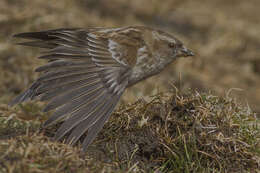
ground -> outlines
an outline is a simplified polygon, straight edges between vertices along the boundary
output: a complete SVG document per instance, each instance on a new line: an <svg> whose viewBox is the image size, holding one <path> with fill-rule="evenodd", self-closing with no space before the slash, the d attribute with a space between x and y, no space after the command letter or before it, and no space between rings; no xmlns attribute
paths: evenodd
<svg viewBox="0 0 260 173"><path fill-rule="evenodd" d="M260 166L260 121L256 118L256 114L247 107L243 107L230 97L218 97L208 93L202 94L191 91L183 94L173 88L171 92L154 95L149 102L143 99L131 104L121 104L93 143L88 149L87 154L80 151L81 140L75 147L51 140L59 124L46 129L41 129L41 124L48 116L41 112L42 105L34 103L28 103L13 109L6 106L0 107L0 172L84 172L88 171L93 172L175 172L243 172L258 173Z"/></svg>
<svg viewBox="0 0 260 173"><path fill-rule="evenodd" d="M18 163L14 168L19 170L19 165L31 162L31 158L38 157L30 154L35 148L29 146L39 146L42 156L55 159L52 169L62 170L61 166L67 166L73 169L91 167L91 161L87 162L81 158L73 162L74 158L78 157L78 148L71 148L61 143L53 143L49 141L54 129L39 131L40 124L49 114L40 113L44 103L29 103L17 108L9 108L6 104L19 93L29 86L37 76L33 69L45 62L36 58L39 54L40 50L21 47L14 45L15 40L11 37L15 33L67 27L86 27L97 26L118 27L132 25L146 25L168 31L184 42L196 54L196 58L182 58L175 62L159 75L152 78L127 90L117 110L105 127L111 131L101 133L92 148L97 155L88 153L88 159L106 163L112 167L103 166L112 170L133 170L138 168L145 171L159 169L166 173L172 170L191 171L193 163L203 163L198 166L198 171L213 171L201 169L207 166L208 162L200 162L193 157L199 158L203 153L214 161L212 167L221 172L220 166L224 162L240 165L236 169L224 165L223 169L235 172L248 168L256 170L259 156L253 154L249 156L242 154L238 157L244 158L243 165L241 161L231 160L228 154L224 156L226 143L222 146L215 145L221 152L214 153L212 149L201 147L191 156L187 155L182 159L182 153L176 149L182 145L183 140L178 142L182 137L175 139L171 134L175 132L160 133L156 131L157 123L164 120L152 119L152 115L147 119L149 126L144 126L138 130L131 123L139 120L144 115L126 111L129 105L143 106L143 101L149 103L153 101L151 95L171 91L170 98L177 96L171 90L176 86L181 96L186 92L198 93L222 99L232 98L236 103L230 108L234 111L249 110L242 116L247 116L234 123L235 134L244 130L257 139L257 133L250 130L252 122L246 123L246 127L240 127L247 119L257 122L260 110L259 104L260 100L260 21L259 0L244 1L240 0L220 0L214 1L194 0L142 0L123 1L119 0L84 0L72 1L68 0L49 2L41 0L0 0L0 116L1 120L0 129L0 145L8 145L7 155L16 147L21 148L13 156L0 158L0 165ZM171 125L173 130L178 130L176 122L183 121L183 111L189 115L188 111L193 105L188 105L169 112L169 116L178 117ZM248 142L248 138L233 137L242 142L250 152L257 148L257 142ZM111 153L101 149L107 146L111 148L115 141L124 142L116 152L112 148ZM219 134L218 139L223 142L234 143L232 140L228 141L234 133L223 134ZM187 141L191 140L193 131L184 127L180 127L181 133L187 135ZM47 160L39 161L35 161L32 167L42 170ZM71 166L55 164L64 156L69 157L66 163L72 161ZM108 139L104 138L108 132L119 135ZM215 108L206 107L209 112L217 108L215 104L208 103ZM162 145L174 140L175 146ZM190 142L191 150L200 145ZM123 160L127 161L121 169L117 168ZM170 139L160 136L171 133ZM222 116L219 120L224 121L229 117ZM122 127L114 123L122 120ZM234 144L230 151L234 151L238 144ZM214 116L206 120L214 118L219 113L213 111ZM141 165L149 162L147 169ZM202 140L202 144L207 144L206 138ZM217 107L223 108L222 102L219 103ZM171 163L179 163L178 164L171 168ZM125 157L133 157L131 162ZM150 157L150 153L154 152L155 156ZM186 164L185 170L179 169ZM192 98L192 94L188 94L187 98ZM161 100L169 104L169 100ZM110 161L104 153L110 156ZM128 154L121 152L127 150ZM237 114L232 115L232 120ZM138 99L144 100L139 103ZM145 125L146 119L142 121ZM123 124L129 121L130 124ZM135 148L136 144L140 148ZM11 122L6 124L2 122ZM164 150L168 147L168 151Z"/></svg>

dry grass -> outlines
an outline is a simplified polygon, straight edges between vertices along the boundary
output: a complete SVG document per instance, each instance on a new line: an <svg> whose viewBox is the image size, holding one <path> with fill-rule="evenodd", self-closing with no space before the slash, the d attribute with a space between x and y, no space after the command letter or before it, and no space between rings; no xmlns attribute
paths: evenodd
<svg viewBox="0 0 260 173"><path fill-rule="evenodd" d="M231 88L241 88L243 92L233 92L233 95L241 100L244 104L249 103L250 107L257 112L260 112L259 101L260 103L260 58L259 49L260 31L259 12L260 0L254 0L249 1L239 0L223 0L211 1L199 0L195 1L191 0L165 0L163 4L158 0L133 0L129 1L113 0L80 0L76 1L66 0L49 3L43 0L0 0L0 45L0 103L6 103L11 100L14 96L23 91L38 76L33 70L43 62L35 58L40 55L38 50L20 47L13 44L14 41L11 36L15 33L67 27L80 27L103 26L112 27L134 25L145 25L165 30L173 34L181 40L197 54L196 58L192 59L180 59L171 66L162 74L154 77L128 91L124 98L125 101L134 101L139 96L148 96L155 93L157 85L162 89L168 90L168 81L173 81L177 83L179 74L182 76L182 88L191 88L203 91L211 90L217 95L222 95ZM157 81L156 86L153 81Z"/></svg>
<svg viewBox="0 0 260 173"><path fill-rule="evenodd" d="M92 172L144 172L197 172L259 172L259 121L254 112L260 112L259 104L260 100L260 61L259 49L260 31L259 12L260 0L228 0L209 1L201 0L165 0L163 4L158 0L133 0L129 1L113 0L83 0L73 1L69 0L57 1L53 3L42 0L0 0L0 7L0 144L0 172L84 172L88 170ZM161 74L150 79L128 90L124 95L122 103L88 151L86 157L79 157L79 147L72 147L50 140L58 126L43 130L40 125L50 115L41 113L44 103L27 103L14 109L9 108L5 105L18 94L28 87L37 76L33 70L43 62L35 58L40 55L38 50L14 46L11 36L15 33L65 27L81 27L100 26L115 27L128 25L145 25L165 30L172 33L192 49L198 56L193 59L180 59ZM169 80L183 90L190 88L198 90L200 94L193 92L183 94L173 91L167 94L161 94L151 97L150 95L157 93L157 87L165 91L169 90ZM141 97L146 98L131 104L126 104ZM241 88L233 92L225 93L231 88ZM231 98L239 98L239 104ZM201 94L210 90L213 93Z"/></svg>
<svg viewBox="0 0 260 173"><path fill-rule="evenodd" d="M132 104L122 105L117 109L96 140L89 148L88 152L83 157L80 151L80 141L75 148L59 142L55 142L50 140L58 126L54 126L48 129L36 130L40 128L40 123L46 119L39 111L42 106L37 104L29 103L12 110L4 105L1 106L0 129L0 134L1 138L0 145L0 172L86 172L86 170L93 172L141 172L149 172L153 171L162 172L256 172L260 167L260 136L259 121L254 113L247 107L243 107L237 103L234 99L227 97L219 97L209 94L202 94L189 92L185 94L173 91L166 94L159 94L152 96L151 101L147 102L142 99ZM28 120L27 114L33 112ZM30 108L34 110L27 110Z"/></svg>

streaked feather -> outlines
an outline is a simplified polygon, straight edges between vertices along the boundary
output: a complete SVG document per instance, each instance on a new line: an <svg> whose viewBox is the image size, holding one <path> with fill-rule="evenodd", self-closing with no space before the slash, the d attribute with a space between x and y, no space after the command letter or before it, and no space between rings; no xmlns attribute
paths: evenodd
<svg viewBox="0 0 260 173"><path fill-rule="evenodd" d="M62 85L66 85L70 83L86 79L90 79L90 80L95 79L100 75L96 74L92 74L86 75L87 74L84 74L80 75L75 75L63 77L56 79L49 80L44 82L44 83L39 86L40 89L40 86L50 86L58 84Z"/></svg>
<svg viewBox="0 0 260 173"><path fill-rule="evenodd" d="M82 146L84 153L88 147L92 142L104 125L104 124L108 119L115 107L121 96L122 95L118 95L116 96L115 96L111 102L112 102L112 104L110 108L108 108L106 114L104 115L92 126L90 128L88 131L88 133L83 142Z"/></svg>
<svg viewBox="0 0 260 173"><path fill-rule="evenodd" d="M106 100L105 102L104 100L104 105L100 105L100 106L96 108L95 112L92 112L94 113L87 116L85 116L84 120L80 120L76 121L79 123L76 126L74 125L75 128L73 129L71 134L69 136L66 141L69 143L70 143L73 145L86 131L102 117L106 113L108 108L112 105L112 102L108 102L111 100Z"/></svg>
<svg viewBox="0 0 260 173"><path fill-rule="evenodd" d="M70 113L80 109L80 107L84 106L85 105L91 101L93 101L96 97L98 93L103 92L101 91L105 88L101 87L99 88L96 89L96 90L83 95L80 97L71 101L70 101L64 105L58 108L53 114L44 124L45 127L50 125L62 118L68 114L70 114Z"/></svg>
<svg viewBox="0 0 260 173"><path fill-rule="evenodd" d="M46 81L60 78L73 75L78 75L85 74L86 76L90 74L96 74L103 70L98 69L94 66L90 67L86 68L87 67L80 67L67 69L63 69L55 71L50 71L41 75L37 80L37 81L42 82Z"/></svg>
<svg viewBox="0 0 260 173"><path fill-rule="evenodd" d="M50 82L44 83L43 83L37 88L36 93L40 94L46 92L50 91L54 91L55 92L54 90L58 91L59 90L68 91L71 89L74 89L85 85L86 83L95 81L97 79L97 75L89 75L91 76L86 76L85 79L80 80L76 81L71 81L68 83L63 84L63 83L56 82L48 83Z"/></svg>
<svg viewBox="0 0 260 173"><path fill-rule="evenodd" d="M72 28L66 29L60 28L62 29L57 29L44 31L36 32L31 32L21 33L13 35L13 37L29 39L34 39L47 40L51 40L57 38L49 35L52 33L59 32L74 32L80 29L78 28Z"/></svg>
<svg viewBox="0 0 260 173"><path fill-rule="evenodd" d="M50 100L43 111L47 111L57 109L49 119L44 124L45 127L53 124L65 118L65 121L58 130L55 136L58 140L71 131L71 133L67 141L74 143L88 130L87 138L84 141L84 151L100 130L108 118L126 87L131 73L130 69L126 64L121 62L122 56L125 54L120 53L116 53L114 48L119 45L113 40L113 47L109 49L109 40L105 37L96 33L102 30L101 28L97 29L93 28L89 30L75 29L62 29L31 33L23 33L14 36L21 38L30 39L34 41L21 44L30 46L46 48L48 49L40 58L50 60L47 64L36 69L37 72L44 72L28 90L13 101L12 104L19 103L28 99L32 99L36 96L40 96L41 101Z"/></svg>
<svg viewBox="0 0 260 173"><path fill-rule="evenodd" d="M47 90L49 91L41 92L41 90L37 91L39 90L37 88L36 93L37 95L42 94L42 95L40 99L42 101L50 100L51 99L60 95L65 94L65 93L82 87L87 85L88 83L99 82L96 80L100 80L96 78L98 77L91 77L86 80L88 81L83 84L77 85L74 83L73 84L69 83L59 88L51 89Z"/></svg>
<svg viewBox="0 0 260 173"><path fill-rule="evenodd" d="M85 56L87 55L89 51L88 51L86 47L84 48L72 48L60 46L58 47L57 47L48 51L46 51L46 53L51 54L61 54L68 55L83 56L81 55Z"/></svg>
<svg viewBox="0 0 260 173"><path fill-rule="evenodd" d="M72 37L72 35L67 33L68 34L66 34L62 32L56 32L48 35L64 41L73 43L74 42L80 43L84 44L85 42L82 40L76 38L78 37Z"/></svg>
<svg viewBox="0 0 260 173"><path fill-rule="evenodd" d="M41 41L29 41L31 42L26 42L16 43L17 45L28 46L34 47L45 48L49 49L53 48L57 46L58 45L52 42L51 42L43 41L45 42Z"/></svg>
<svg viewBox="0 0 260 173"><path fill-rule="evenodd" d="M67 133L76 126L83 120L87 118L93 114L97 109L99 107L106 103L105 102L106 94L100 93L98 94L97 94L95 98L89 102L85 103L78 109L71 114L70 118L65 121L58 130L55 135L55 137L58 141L60 139Z"/></svg>
<svg viewBox="0 0 260 173"><path fill-rule="evenodd" d="M74 67L83 67L83 66L87 68L90 66L91 67L96 65L92 64L92 63L91 59L84 59L83 61L81 60L77 61L65 60L61 59L59 60L53 61L48 63L48 64L41 66L35 69L36 72L40 72L44 71L55 70L58 68L60 69L64 69Z"/></svg>
<svg viewBox="0 0 260 173"><path fill-rule="evenodd" d="M64 104L69 100L71 100L75 99L80 96L84 94L85 93L89 92L98 88L101 84L99 80L94 82L86 84L86 86L71 90L61 95L59 95L52 99L43 110L45 112L49 111L50 110L54 109Z"/></svg>
<svg viewBox="0 0 260 173"><path fill-rule="evenodd" d="M38 88L40 84L36 82L34 82L31 86L30 88L29 88L24 92L19 95L13 100L8 104L11 106L12 106L16 104L18 104L22 102L26 101L30 99L34 96L35 92L35 88L36 89Z"/></svg>
<svg viewBox="0 0 260 173"><path fill-rule="evenodd" d="M60 54L46 54L48 55L44 55L37 57L40 59L55 60L61 59L65 59L74 60L72 59L78 60L83 58L87 58L85 59L89 58L89 55L81 55L83 56L76 55Z"/></svg>

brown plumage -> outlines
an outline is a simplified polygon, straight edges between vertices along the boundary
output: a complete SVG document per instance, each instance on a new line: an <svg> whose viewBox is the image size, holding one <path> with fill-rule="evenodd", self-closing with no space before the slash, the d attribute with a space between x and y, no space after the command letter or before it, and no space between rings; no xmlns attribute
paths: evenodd
<svg viewBox="0 0 260 173"><path fill-rule="evenodd" d="M52 116L44 123L44 127L54 124L61 120L65 120L55 135L55 139L59 140L68 134L67 142L74 144L87 131L87 135L83 143L84 152L88 146L93 140L111 114L124 91L128 87L150 76L157 74L178 57L183 56L193 56L192 52L183 46L179 40L165 32L146 27L137 26L135 27L113 28L66 29L61 29L38 32L24 33L14 35L17 37L32 40L19 44L24 45L38 47L47 49L46 53L38 58L47 59L48 63L36 69L36 72L41 72L40 77L32 84L30 88L13 100L10 105L18 104L29 99L39 98L43 101L49 101L43 111L55 110Z"/></svg>

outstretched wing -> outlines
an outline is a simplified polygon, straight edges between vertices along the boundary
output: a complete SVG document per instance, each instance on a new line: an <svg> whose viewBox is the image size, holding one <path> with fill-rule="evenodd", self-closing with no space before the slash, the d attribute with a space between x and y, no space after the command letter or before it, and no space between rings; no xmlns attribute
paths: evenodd
<svg viewBox="0 0 260 173"><path fill-rule="evenodd" d="M92 30L72 29L59 29L40 32L26 33L16 35L14 36L31 40L31 41L19 44L23 45L39 47L48 49L45 55L38 58L49 60L47 64L36 69L37 72L42 72L41 76L32 84L30 88L13 100L10 105L20 103L29 99L39 98L43 101L49 101L43 111L56 110L53 114L44 124L45 127L55 123L60 120L65 119L65 120L54 137L58 140L69 134L67 142L74 144L85 132L88 132L83 144L84 151L95 137L109 117L127 86L132 67L121 59L127 54L120 52L122 46L115 41L98 34Z"/></svg>

